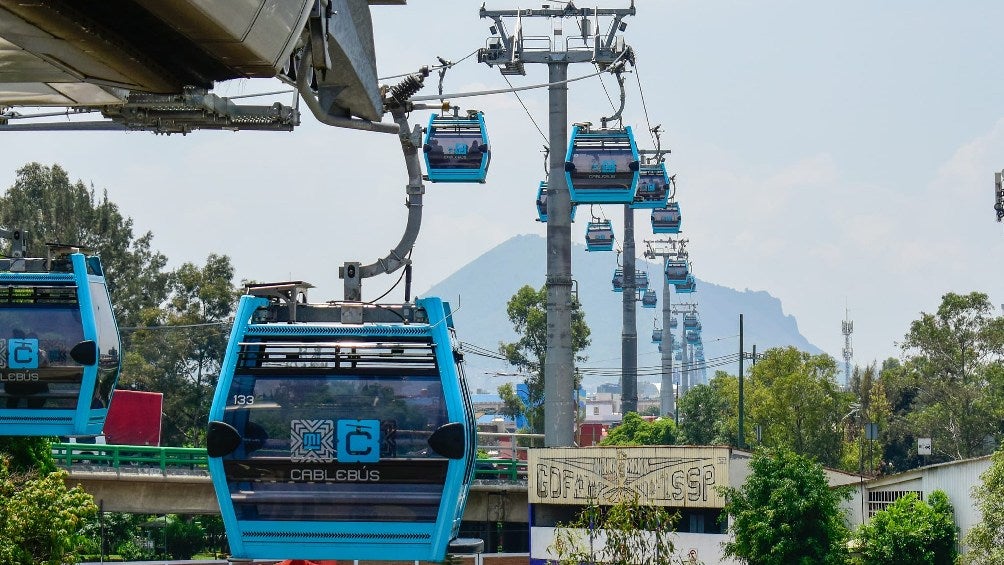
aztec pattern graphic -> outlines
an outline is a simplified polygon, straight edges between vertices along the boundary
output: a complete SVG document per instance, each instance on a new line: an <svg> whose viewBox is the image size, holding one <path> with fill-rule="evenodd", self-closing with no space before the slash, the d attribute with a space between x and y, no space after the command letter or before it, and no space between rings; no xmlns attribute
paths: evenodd
<svg viewBox="0 0 1004 565"><path fill-rule="evenodd" d="M291 462L333 462L336 455L334 441L335 426L333 420L291 420L291 435L290 458Z"/></svg>

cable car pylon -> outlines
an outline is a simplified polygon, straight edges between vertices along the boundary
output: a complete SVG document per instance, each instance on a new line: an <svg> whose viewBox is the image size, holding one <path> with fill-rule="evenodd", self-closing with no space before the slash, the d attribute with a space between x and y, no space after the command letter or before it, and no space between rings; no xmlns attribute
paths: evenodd
<svg viewBox="0 0 1004 565"><path fill-rule="evenodd" d="M622 36L617 33L627 26L623 19L636 13L633 3L628 9L577 8L571 5L528 10L489 10L482 6L479 17L494 20L487 46L478 52L479 62L498 67L503 74L524 74L526 64L546 64L548 68L550 165L547 181L547 270L546 277L547 299L547 337L544 373L544 423L545 447L574 446L575 417L577 412L574 397L574 358L572 344L571 200L564 169L565 157L559 149L568 146L568 65L574 63L591 63L605 69L622 57L627 49ZM518 20L517 26L522 30L532 18L546 18L552 30L555 45L560 43L562 50L525 48L523 33L509 33L505 21ZM568 19L580 25L582 43L567 42L561 25ZM608 16L612 17L609 33L602 33L591 25Z"/></svg>

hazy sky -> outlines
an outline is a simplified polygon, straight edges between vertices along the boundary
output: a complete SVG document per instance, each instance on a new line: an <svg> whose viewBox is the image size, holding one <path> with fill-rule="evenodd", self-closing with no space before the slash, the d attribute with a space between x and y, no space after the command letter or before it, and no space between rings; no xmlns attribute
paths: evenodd
<svg viewBox="0 0 1004 565"><path fill-rule="evenodd" d="M765 289L779 298L810 341L839 357L845 302L855 323L854 344L857 364L900 354L897 343L921 311L935 311L944 292L984 291L999 305L1003 227L993 220L993 172L1004 168L1004 76L998 74L1004 51L999 22L1004 21L1004 3L994 1L938 2L926 0L828 3L783 1L639 0L624 37L637 50L638 70L652 123L662 124L679 193L695 274L702 279L739 289ZM405 172L395 136L322 127L306 112L303 126L293 133L199 132L185 136L157 136L147 133L6 133L0 146L0 185L9 186L18 167L29 161L62 164L71 175L108 192L141 231L153 230L155 244L175 265L217 252L232 256L240 276L260 280L306 279L319 287L312 300L340 298L337 266L348 260L372 261L396 245L403 228ZM485 185L428 185L423 228L415 252L415 289L421 292L495 245L518 233L544 233L532 205L543 172L542 139L513 95L456 100L463 107L485 110L494 152L489 180ZM478 19L479 1L410 0L406 7L373 7L380 75L396 74L434 63L436 54L456 61L484 44L490 21ZM598 121L611 110L599 79L591 78L570 85L570 121ZM470 59L448 73L445 90L453 92L505 87L501 74ZM646 126L635 75L628 77L627 123L643 133ZM264 80L220 84L221 96L275 90L280 83ZM531 113L546 131L546 89L521 93ZM530 65L527 77L512 77L514 86L546 82L546 68ZM392 279L366 280L363 296L373 298L391 285ZM546 35L550 28L542 21L525 23L525 35ZM580 209L572 240L581 241L589 211ZM638 240L649 236L647 214L638 213ZM620 208L608 207L604 214L622 228ZM513 273L536 285L543 283L542 273ZM570 77L592 73L589 64L570 67ZM415 112L413 122L425 124L429 112ZM488 8L513 8L515 4L489 1ZM605 7L627 6L627 2L603 1ZM573 276L611 276L607 271ZM435 93L434 79L422 94Z"/></svg>

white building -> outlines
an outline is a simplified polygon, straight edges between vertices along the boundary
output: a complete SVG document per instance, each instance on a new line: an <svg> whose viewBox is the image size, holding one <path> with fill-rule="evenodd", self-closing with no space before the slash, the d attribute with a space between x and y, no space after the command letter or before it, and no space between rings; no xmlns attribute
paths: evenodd
<svg viewBox="0 0 1004 565"><path fill-rule="evenodd" d="M735 563L722 558L722 544L727 538L725 525L719 522L725 502L714 487L718 485L741 486L750 474L749 464L751 453L724 447L687 446L608 447L531 449L528 463L528 499L530 506L530 564L542 564L555 557L551 550L556 533L554 524L570 522L577 510L594 500L607 505L606 493L636 493L641 503L664 507L681 515L673 538L679 558L693 557L704 563ZM842 504L851 530L908 492L914 492L925 501L935 489L945 492L953 505L961 539L982 519L971 491L980 481L980 476L990 465L990 456L932 465L872 480L837 470L825 469L830 487L851 487L854 495Z"/></svg>
<svg viewBox="0 0 1004 565"><path fill-rule="evenodd" d="M528 465L528 500L530 504L530 564L542 564L555 557L551 551L556 533L555 524L569 522L578 510L593 500L605 505L625 493L637 494L641 503L664 507L680 516L673 538L677 556L706 563L736 563L722 558L722 543L726 541L726 525L721 522L724 500L715 487L720 485L741 486L749 474L750 453L720 446L654 446L638 447L547 448L530 450ZM837 471L827 470L831 486L841 486L859 482L861 477Z"/></svg>
<svg viewBox="0 0 1004 565"><path fill-rule="evenodd" d="M851 501L850 520L853 526L861 525L863 513L868 519L909 492L914 492L921 500L927 500L933 491L938 490L945 492L954 508L955 522L959 529L960 549L965 550L961 542L970 529L981 521L982 517L972 493L973 488L981 482L980 475L990 467L991 456L980 457L931 465L867 481L862 488L857 488Z"/></svg>

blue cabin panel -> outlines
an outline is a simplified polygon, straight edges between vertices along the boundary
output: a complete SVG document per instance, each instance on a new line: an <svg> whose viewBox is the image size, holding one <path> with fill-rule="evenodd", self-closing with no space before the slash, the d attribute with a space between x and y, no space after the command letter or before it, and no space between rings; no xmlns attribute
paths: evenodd
<svg viewBox="0 0 1004 565"><path fill-rule="evenodd" d="M697 315L692 313L685 313L683 319L683 325L685 329L690 330L698 328L700 324L699 319Z"/></svg>
<svg viewBox="0 0 1004 565"><path fill-rule="evenodd" d="M636 270L635 279L635 286L637 290L642 291L647 291L649 286L649 280L648 273L644 271L640 270Z"/></svg>

